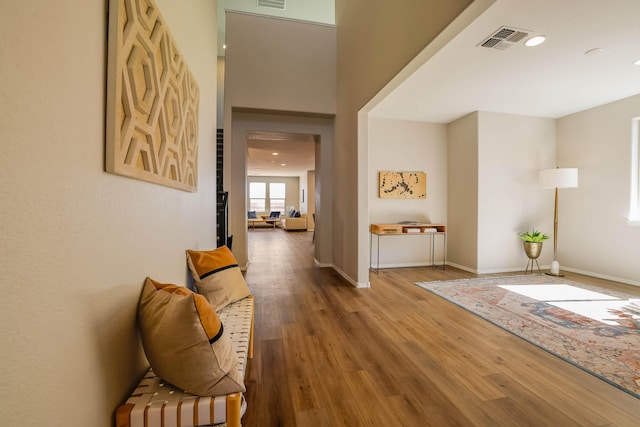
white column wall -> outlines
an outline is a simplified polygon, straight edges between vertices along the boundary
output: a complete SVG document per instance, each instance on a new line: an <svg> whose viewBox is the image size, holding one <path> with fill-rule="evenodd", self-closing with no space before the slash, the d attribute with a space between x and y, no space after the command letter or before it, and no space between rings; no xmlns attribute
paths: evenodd
<svg viewBox="0 0 640 427"><path fill-rule="evenodd" d="M479 111L478 154L478 259L477 271L483 273L524 270L528 259L524 253L521 241L517 236L518 231L535 229L553 236L553 192L538 188L538 170L555 167L556 128L554 119L550 119ZM542 265L548 265L553 258L553 245L551 239L543 244L542 256L537 260Z"/></svg>
<svg viewBox="0 0 640 427"><path fill-rule="evenodd" d="M631 156L631 119L640 116L640 94L632 97L561 118L558 122L558 167L576 167L579 171L579 188L559 190L559 217L558 256L561 268L640 285L640 227L627 225L626 218L629 212Z"/></svg>

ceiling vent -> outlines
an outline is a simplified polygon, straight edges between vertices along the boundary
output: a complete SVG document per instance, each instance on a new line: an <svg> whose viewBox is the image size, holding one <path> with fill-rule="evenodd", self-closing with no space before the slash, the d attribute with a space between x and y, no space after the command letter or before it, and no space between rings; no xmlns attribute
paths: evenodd
<svg viewBox="0 0 640 427"><path fill-rule="evenodd" d="M267 7L275 9L284 10L285 10L285 0L257 0L257 6L262 7Z"/></svg>
<svg viewBox="0 0 640 427"><path fill-rule="evenodd" d="M505 27L503 26L496 31L477 46L501 50L505 50L527 37L532 31L518 29L511 27Z"/></svg>

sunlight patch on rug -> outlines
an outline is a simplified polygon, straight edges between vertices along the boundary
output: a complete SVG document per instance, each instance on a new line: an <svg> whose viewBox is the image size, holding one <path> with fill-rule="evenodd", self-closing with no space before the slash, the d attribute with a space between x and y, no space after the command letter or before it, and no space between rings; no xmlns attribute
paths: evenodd
<svg viewBox="0 0 640 427"><path fill-rule="evenodd" d="M537 285L501 285L500 287L540 301L567 301L590 300L614 300L619 298L598 292L591 291L574 286L563 284L551 284L545 283Z"/></svg>
<svg viewBox="0 0 640 427"><path fill-rule="evenodd" d="M640 320L640 315L634 315L625 311L625 307L629 304L630 300L616 300L614 301L577 301L549 302L549 304L574 313L581 315L608 325L623 325L629 318L633 319Z"/></svg>
<svg viewBox="0 0 640 427"><path fill-rule="evenodd" d="M547 276L521 275L417 283L415 284L538 346L640 399L640 299L623 293L559 278L551 278Z"/></svg>
<svg viewBox="0 0 640 427"><path fill-rule="evenodd" d="M564 284L550 284L546 283L538 285L501 285L500 287L509 291L514 292L539 301L544 301L551 305L589 318L610 325L624 325L629 318L640 320L640 314L635 314L626 310L629 305L634 303L635 299L622 299L609 295L580 288L576 286Z"/></svg>

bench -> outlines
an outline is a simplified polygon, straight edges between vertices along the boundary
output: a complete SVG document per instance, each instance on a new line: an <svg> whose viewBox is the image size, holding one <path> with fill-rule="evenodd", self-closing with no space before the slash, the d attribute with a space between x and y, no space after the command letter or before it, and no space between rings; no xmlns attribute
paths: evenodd
<svg viewBox="0 0 640 427"><path fill-rule="evenodd" d="M116 427L180 427L207 426L224 423L229 427L240 427L242 416L247 408L242 392L219 396L194 396L164 382L150 369L124 404L116 410ZM246 378L248 361L253 355L254 298L250 296L226 306L217 313L224 326L224 333L229 335L236 351L243 377Z"/></svg>

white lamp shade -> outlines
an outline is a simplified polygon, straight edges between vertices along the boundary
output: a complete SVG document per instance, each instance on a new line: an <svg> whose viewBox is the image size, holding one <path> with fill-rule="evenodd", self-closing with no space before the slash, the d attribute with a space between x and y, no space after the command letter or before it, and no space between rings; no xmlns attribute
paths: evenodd
<svg viewBox="0 0 640 427"><path fill-rule="evenodd" d="M539 170L539 186L542 188L573 188L578 187L578 168L556 168L554 169Z"/></svg>

